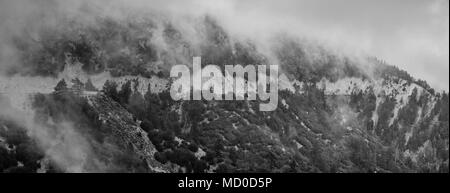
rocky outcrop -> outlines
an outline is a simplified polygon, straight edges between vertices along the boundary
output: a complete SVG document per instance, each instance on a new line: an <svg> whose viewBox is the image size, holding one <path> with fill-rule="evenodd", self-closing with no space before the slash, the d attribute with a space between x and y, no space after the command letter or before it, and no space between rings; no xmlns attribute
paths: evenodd
<svg viewBox="0 0 450 193"><path fill-rule="evenodd" d="M103 94L99 94L95 95L86 96L86 97L93 110L97 115L102 124L98 129L102 130L106 129L111 131L111 132L117 140L116 141L119 146L134 152L142 159L146 162L148 167L151 172L169 172L168 168L164 166L154 159L154 156L156 149L148 138L146 132L141 129L138 122L133 117L133 115L128 112L119 104Z"/></svg>

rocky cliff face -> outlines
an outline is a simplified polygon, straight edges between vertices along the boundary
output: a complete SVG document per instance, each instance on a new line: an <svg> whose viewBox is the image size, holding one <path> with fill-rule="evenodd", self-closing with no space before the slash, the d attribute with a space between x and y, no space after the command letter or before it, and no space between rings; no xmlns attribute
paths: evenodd
<svg viewBox="0 0 450 193"><path fill-rule="evenodd" d="M128 112L119 104L106 96L99 94L87 96L88 103L91 105L93 111L101 123L100 130L110 130L109 132L114 136L114 140L120 147L136 154L138 158L146 162L149 172L166 172L170 171L154 159L154 154L156 153L156 149L147 137L147 133L140 128L139 124L133 117L133 115Z"/></svg>

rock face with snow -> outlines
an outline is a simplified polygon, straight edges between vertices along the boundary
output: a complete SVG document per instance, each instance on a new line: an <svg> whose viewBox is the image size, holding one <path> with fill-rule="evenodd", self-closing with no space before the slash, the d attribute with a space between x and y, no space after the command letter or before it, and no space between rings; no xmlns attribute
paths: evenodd
<svg viewBox="0 0 450 193"><path fill-rule="evenodd" d="M0 78L0 106L6 103L26 112L27 124L18 124L17 117L0 110L0 171L13 172L24 168L28 171L87 172L323 172L448 172L449 125L448 94L434 91L424 81L416 80L404 71L371 58L359 59L341 56L318 45L288 37L280 37L273 44L269 55L250 41L241 41L227 33L210 16L191 23L196 33L190 34L180 26L167 20L149 19L136 19L96 18L94 24L70 23L71 28L49 29L40 35L39 41L31 41L18 37L16 42L22 64L13 66L8 76ZM172 101L169 90L172 80L169 76L170 67L175 64L190 64L193 56L202 56L203 65L208 64L226 65L231 64L278 64L280 69L278 109L267 112L258 111L259 101ZM18 128L21 140L15 140L12 128Z"/></svg>
<svg viewBox="0 0 450 193"><path fill-rule="evenodd" d="M428 165L425 170L438 171L449 163L446 159L448 148L448 95L444 93L443 95L433 93L433 91L427 90L418 84L394 77L385 78L377 81L371 81L354 78L345 78L332 83L325 81L325 92L329 95L331 99L340 96L346 96L346 104L350 105L358 114L359 120L363 122L364 131L369 135L376 136L382 144L395 147L397 159L406 164Z"/></svg>

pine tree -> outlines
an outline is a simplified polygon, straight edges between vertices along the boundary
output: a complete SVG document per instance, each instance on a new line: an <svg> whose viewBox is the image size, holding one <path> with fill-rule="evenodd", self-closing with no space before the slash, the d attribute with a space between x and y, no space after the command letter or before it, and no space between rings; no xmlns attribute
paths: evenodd
<svg viewBox="0 0 450 193"><path fill-rule="evenodd" d="M128 100L133 91L132 92L131 85L131 81L127 81L126 83L122 85L121 89L118 93L119 100L121 104L127 104L128 102Z"/></svg>
<svg viewBox="0 0 450 193"><path fill-rule="evenodd" d="M117 88L119 86L113 81L111 81L107 80L104 85L102 89L102 92L106 94L106 95L110 97L114 100L118 102L119 100Z"/></svg>
<svg viewBox="0 0 450 193"><path fill-rule="evenodd" d="M54 89L57 93L59 91L63 91L67 90L67 84L64 79L63 79L59 81Z"/></svg>

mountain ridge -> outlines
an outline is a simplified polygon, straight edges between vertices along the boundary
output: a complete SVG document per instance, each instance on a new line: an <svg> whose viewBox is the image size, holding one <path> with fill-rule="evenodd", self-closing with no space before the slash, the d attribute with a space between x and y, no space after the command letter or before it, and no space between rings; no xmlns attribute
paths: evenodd
<svg viewBox="0 0 450 193"><path fill-rule="evenodd" d="M170 22L150 19L136 20L115 20L111 18L98 18L94 25L87 25L77 22L69 28L49 28L42 32L39 41L28 41L19 35L14 43L20 54L22 63L8 70L10 78L4 78L6 86L0 85L11 97L24 83L21 79L29 79L30 83L45 79L43 87L30 89L38 94L29 110L33 111L36 118L46 118L35 124L48 126L51 132L68 131L81 134L80 141L66 142L88 152L86 166L82 166L83 171L110 171L109 159L113 159L112 171L201 172L448 172L448 93L434 91L426 82L414 79L406 72L374 58L356 58L338 55L319 45L289 37L283 37L274 43L269 56L251 41L239 41L226 32L213 18L206 16L195 23L196 33L195 40L178 25ZM188 64L195 55L202 56L202 65L211 64L225 65L234 64L267 64L274 62L280 66L279 101L278 108L272 112L259 112L255 101L172 101L168 89L172 81L168 77L171 64ZM41 155L57 163L69 161L47 151ZM101 141L109 136L118 147L111 149ZM113 135L105 127L121 133L123 127L127 132ZM86 159L64 154L69 159ZM61 171L69 171L64 163ZM6 153L5 158L13 155Z"/></svg>

